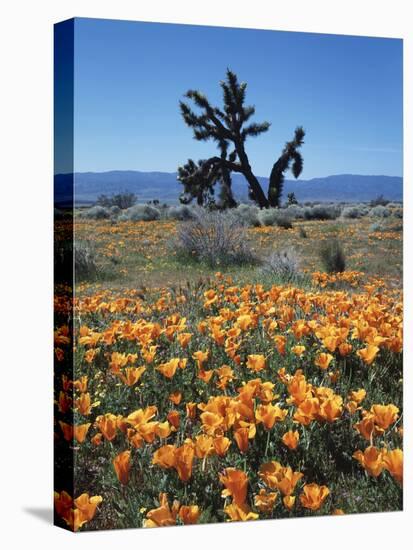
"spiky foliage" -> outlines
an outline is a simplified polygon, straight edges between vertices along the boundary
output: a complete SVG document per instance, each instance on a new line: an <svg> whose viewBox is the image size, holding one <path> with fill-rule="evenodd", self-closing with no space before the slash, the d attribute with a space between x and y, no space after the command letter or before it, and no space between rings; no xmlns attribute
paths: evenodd
<svg viewBox="0 0 413 550"><path fill-rule="evenodd" d="M274 164L270 176L268 192L268 199L271 207L279 207L283 190L283 186L285 178L285 173L290 167L295 178L298 178L302 171L303 167L303 159L301 153L297 150L303 145L305 133L302 127L296 127L294 139L286 143L280 157Z"/></svg>
<svg viewBox="0 0 413 550"><path fill-rule="evenodd" d="M223 101L224 105L222 109L212 106L204 94L196 90L189 90L184 96L190 99L202 113L196 114L187 103L180 101L180 108L185 123L192 128L195 140L203 141L214 140L222 152L220 156L213 157L205 161L210 165L220 165L221 169L226 169L229 173L233 171L243 174L247 180L254 200L262 207L268 206L268 201L257 179L253 173L244 147L247 136L255 137L268 130L270 123L266 122L246 124L255 112L255 108L251 106L244 106L247 83L243 82L239 83L236 74L227 69L226 80L220 82L223 94ZM230 145L234 149L227 155ZM226 153L222 155L223 149Z"/></svg>
<svg viewBox="0 0 413 550"><path fill-rule="evenodd" d="M197 109L196 113L185 100L180 102L180 111L185 122L193 131L194 138L199 141L214 141L220 151L220 156L214 156L195 165L193 161L188 172L188 164L178 170L179 174L178 178L186 188L181 200L188 201L209 196L215 184L220 181L221 187L220 199L224 207L236 206L231 189L231 172L242 173L249 185L249 195L262 209L273 205L271 201L277 200L277 193L271 200L270 193L266 196L257 178L253 173L245 148L245 143L248 137L255 137L267 131L270 126L269 122L250 122L251 117L255 114L255 107L245 105L247 83L238 81L236 73L227 68L226 79L220 82L223 96L223 108L212 105L204 94L196 90L188 90L184 97L192 101ZM271 193L280 186L280 179L293 160L293 173L299 175L302 169L302 158L296 150L302 143L304 132L302 128L296 130L295 140L287 143L282 155L273 168L274 176L274 185L270 187Z"/></svg>
<svg viewBox="0 0 413 550"><path fill-rule="evenodd" d="M292 193L288 193L287 197L288 203L287 201L288 206L293 205L297 205L298 203L297 199L294 192L290 192Z"/></svg>
<svg viewBox="0 0 413 550"><path fill-rule="evenodd" d="M204 206L208 204L213 200L214 192L214 185L216 181L216 170L214 166L205 166L206 160L199 160L198 163L191 159L189 159L185 165L178 167L178 174L177 178L184 186L184 190L180 197L180 202L184 204L189 204L194 198L199 206Z"/></svg>
<svg viewBox="0 0 413 550"><path fill-rule="evenodd" d="M184 190L180 197L180 202L184 204L189 204L194 198L199 206L213 206L223 209L236 207L237 205L232 193L232 187L231 172L228 168L225 163L227 159L227 151L226 142L221 143L221 153L220 160L199 160L197 164L191 159L183 166L178 167L178 174L177 179L184 185ZM220 190L218 201L216 201L214 187L218 182L220 185ZM234 153L228 157L230 161L234 161Z"/></svg>

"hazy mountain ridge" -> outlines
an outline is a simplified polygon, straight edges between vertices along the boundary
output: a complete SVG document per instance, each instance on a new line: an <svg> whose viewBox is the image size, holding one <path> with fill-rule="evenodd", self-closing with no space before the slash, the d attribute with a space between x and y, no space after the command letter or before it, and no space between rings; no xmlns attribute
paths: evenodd
<svg viewBox="0 0 413 550"><path fill-rule="evenodd" d="M139 202L145 202L156 199L162 202L178 204L182 186L176 179L177 173L159 172L145 172L126 170L120 171L74 173L76 205L89 204L95 202L98 196L102 194L110 195L126 190L136 193ZM299 202L311 201L330 202L344 201L349 202L362 202L371 200L379 195L384 195L388 200L399 201L403 200L403 178L395 176L341 174L307 180L285 180L283 199L285 200L288 193L294 192ZM55 202L63 204L70 201L72 176L68 174L56 174L55 179ZM247 200L247 182L241 174L233 174L233 189L237 200ZM258 177L259 181L266 192L268 185L268 178Z"/></svg>

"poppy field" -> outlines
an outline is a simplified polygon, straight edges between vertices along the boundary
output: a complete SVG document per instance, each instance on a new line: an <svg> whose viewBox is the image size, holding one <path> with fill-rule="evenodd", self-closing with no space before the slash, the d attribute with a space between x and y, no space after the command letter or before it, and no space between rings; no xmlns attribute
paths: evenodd
<svg viewBox="0 0 413 550"><path fill-rule="evenodd" d="M383 231L371 231L365 218L337 225L336 221L297 222L292 229L258 227L247 230L254 249L263 253L278 243L301 250L305 278L288 282L270 280L253 266L213 268L200 264L179 262L167 245L180 221L118 222L78 219L75 224L76 239L89 238L96 247L103 276L92 281L77 280L73 305L64 287L55 294L55 440L58 472L74 467L73 491L63 485L55 488L55 510L58 523L74 531L176 525L402 510L403 472L403 312L401 282L401 235L391 218ZM347 253L347 269L336 273L324 272L313 248L333 230L339 233ZM57 232L64 236L66 225L62 222Z"/></svg>

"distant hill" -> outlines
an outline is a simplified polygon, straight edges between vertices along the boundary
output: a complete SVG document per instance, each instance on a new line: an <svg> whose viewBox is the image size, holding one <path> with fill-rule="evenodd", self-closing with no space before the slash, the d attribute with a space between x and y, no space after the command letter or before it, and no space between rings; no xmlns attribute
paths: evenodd
<svg viewBox="0 0 413 550"><path fill-rule="evenodd" d="M101 173L93 172L75 173L75 196L77 205L85 205L94 203L100 194L111 195L125 190L136 193L139 202L145 202L156 199L171 204L178 203L182 187L176 179L177 173L157 172L123 171L110 171ZM403 200L403 177L342 174L307 180L285 180L283 199L285 200L288 193L294 192L299 202L313 201L326 202L362 202L369 201L381 194L389 200L398 201ZM56 203L64 204L71 200L71 176L67 174L57 174L55 178L55 193ZM247 182L241 174L233 174L233 187L234 193L238 200L247 200ZM265 190L268 186L268 178L260 177L259 180Z"/></svg>

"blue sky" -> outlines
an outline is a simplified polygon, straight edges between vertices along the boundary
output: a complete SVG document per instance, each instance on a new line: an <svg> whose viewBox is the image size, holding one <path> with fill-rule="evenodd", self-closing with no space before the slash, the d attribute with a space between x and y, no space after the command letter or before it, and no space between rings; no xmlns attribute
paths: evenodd
<svg viewBox="0 0 413 550"><path fill-rule="evenodd" d="M247 82L247 103L256 105L255 121L271 121L271 130L257 138L250 138L246 147L254 174L267 177L285 142L292 138L295 126L303 125L307 133L303 149L304 163L303 179L344 173L402 176L402 40L375 38L134 22L86 19L75 19L75 171L139 170L172 172L189 158L207 158L216 153L213 142L197 142L192 137L192 131L183 123L177 104L189 87L199 89L215 104L221 104L220 82L228 66L238 74L239 79Z"/></svg>

